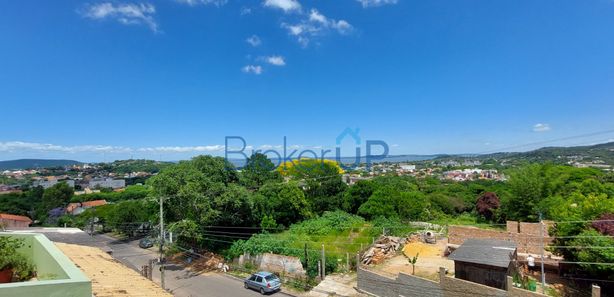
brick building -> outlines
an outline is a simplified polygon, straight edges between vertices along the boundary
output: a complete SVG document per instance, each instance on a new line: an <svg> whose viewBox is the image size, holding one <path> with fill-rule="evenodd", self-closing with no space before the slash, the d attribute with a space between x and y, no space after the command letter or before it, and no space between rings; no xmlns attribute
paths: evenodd
<svg viewBox="0 0 614 297"><path fill-rule="evenodd" d="M31 219L25 216L18 215L6 214L2 213L1 215L0 213L0 227L4 229L23 229L28 228L32 221Z"/></svg>

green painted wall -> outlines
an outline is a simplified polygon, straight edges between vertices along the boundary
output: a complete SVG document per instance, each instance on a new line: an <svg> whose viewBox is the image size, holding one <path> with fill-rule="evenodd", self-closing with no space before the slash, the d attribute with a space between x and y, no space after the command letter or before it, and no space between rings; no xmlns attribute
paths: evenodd
<svg viewBox="0 0 614 297"><path fill-rule="evenodd" d="M8 233L0 232L0 236L8 236L25 239L25 246L18 251L23 254L31 260L35 266L39 280L34 281L4 284L0 284L0 296L57 297L92 297L91 281L50 241L43 234L28 234Z"/></svg>

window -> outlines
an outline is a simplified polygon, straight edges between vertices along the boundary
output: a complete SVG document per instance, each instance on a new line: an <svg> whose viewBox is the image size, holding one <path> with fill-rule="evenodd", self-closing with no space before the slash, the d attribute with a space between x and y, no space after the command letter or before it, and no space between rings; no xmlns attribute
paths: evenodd
<svg viewBox="0 0 614 297"><path fill-rule="evenodd" d="M256 282L261 283L262 281L262 277L258 276L256 278Z"/></svg>
<svg viewBox="0 0 614 297"><path fill-rule="evenodd" d="M264 278L268 281L278 280L276 279L278 279L276 275L272 274L269 275Z"/></svg>
<svg viewBox="0 0 614 297"><path fill-rule="evenodd" d="M252 275L249 279L251 281L255 281L256 279L256 275Z"/></svg>

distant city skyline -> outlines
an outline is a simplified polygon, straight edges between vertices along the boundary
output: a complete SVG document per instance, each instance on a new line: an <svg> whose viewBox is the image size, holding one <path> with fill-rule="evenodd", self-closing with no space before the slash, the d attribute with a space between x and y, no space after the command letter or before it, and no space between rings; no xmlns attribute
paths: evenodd
<svg viewBox="0 0 614 297"><path fill-rule="evenodd" d="M450 154L529 150L545 146L576 146L614 141L614 76L610 75L614 65L614 2L609 0L559 1L454 1L352 0L340 1L264 0L242 1L208 0L126 1L72 1L52 2L8 1L0 3L0 100L2 123L0 127L0 160L27 158L68 159L89 162L134 158L174 161L201 154L224 155L224 136L241 135L256 149L275 148L287 136L289 145L305 148L334 148L336 136L347 127L359 128L364 139L378 139L390 144L390 154Z"/></svg>

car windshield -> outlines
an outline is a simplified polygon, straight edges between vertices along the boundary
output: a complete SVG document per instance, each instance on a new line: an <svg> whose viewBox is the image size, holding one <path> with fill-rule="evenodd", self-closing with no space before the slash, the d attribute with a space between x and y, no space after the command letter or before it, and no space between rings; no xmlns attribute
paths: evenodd
<svg viewBox="0 0 614 297"><path fill-rule="evenodd" d="M266 276L265 278L267 281L278 280L277 276L273 274Z"/></svg>

